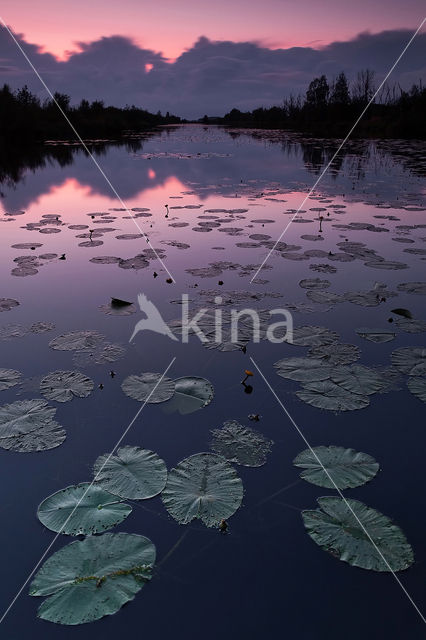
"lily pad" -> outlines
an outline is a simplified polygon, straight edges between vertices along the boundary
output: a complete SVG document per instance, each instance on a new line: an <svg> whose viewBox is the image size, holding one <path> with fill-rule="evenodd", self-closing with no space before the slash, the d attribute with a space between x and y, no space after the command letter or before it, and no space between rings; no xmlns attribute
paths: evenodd
<svg viewBox="0 0 426 640"><path fill-rule="evenodd" d="M304 279L299 282L299 286L306 289L312 290L316 290L327 289L331 286L331 282L327 280L318 278L314 278L310 279Z"/></svg>
<svg viewBox="0 0 426 640"><path fill-rule="evenodd" d="M241 505L243 494L243 487L242 482L231 465L222 457L208 453L199 453L183 460L170 472L166 486L162 494L162 499L166 508L173 518L181 524L186 524L195 519L200 519L208 527L217 526L222 519L226 519L233 515Z"/></svg>
<svg viewBox="0 0 426 640"><path fill-rule="evenodd" d="M266 464L267 456L273 443L259 432L249 428L245 427L234 420L226 421L221 429L216 429L212 431L213 437L211 444L211 448L214 452L232 462L250 467L258 467Z"/></svg>
<svg viewBox="0 0 426 640"><path fill-rule="evenodd" d="M9 311L13 308L17 306L19 306L20 303L16 300L8 298L0 298L0 312Z"/></svg>
<svg viewBox="0 0 426 640"><path fill-rule="evenodd" d="M83 351L89 350L100 344L104 340L103 336L96 331L90 330L82 330L80 331L74 331L58 336L50 341L49 345L52 349L64 351L85 350Z"/></svg>
<svg viewBox="0 0 426 640"><path fill-rule="evenodd" d="M350 366L341 366L334 369L331 380L349 392L362 395L371 395L384 389L386 385L386 381L380 373L363 365L354 365Z"/></svg>
<svg viewBox="0 0 426 640"><path fill-rule="evenodd" d="M382 572L391 571L395 572L408 568L414 561L412 549L401 529L387 517L374 509L357 500L351 499L344 500L339 497L322 497L317 500L321 509L303 511L302 515L305 527L311 538L324 550L341 560L357 567ZM374 546L365 531L367 531L376 546ZM376 547L379 549L386 562L382 558Z"/></svg>
<svg viewBox="0 0 426 640"><path fill-rule="evenodd" d="M410 391L418 398L422 401L426 403L426 378L418 377L412 377L407 381L407 385Z"/></svg>
<svg viewBox="0 0 426 640"><path fill-rule="evenodd" d="M0 407L0 439L24 435L50 424L56 412L55 408L49 406L45 400L39 399L31 399L29 400L21 400Z"/></svg>
<svg viewBox="0 0 426 640"><path fill-rule="evenodd" d="M294 358L285 358L274 363L274 367L277 369L276 373L281 377L302 382L319 381L329 379L332 371L332 367L325 364L323 360L312 357L296 357Z"/></svg>
<svg viewBox="0 0 426 640"><path fill-rule="evenodd" d="M159 373L146 372L139 375L130 375L124 380L121 386L124 393L130 397L141 402L152 403L160 403L168 400L175 394L175 384L173 380L163 376Z"/></svg>
<svg viewBox="0 0 426 640"><path fill-rule="evenodd" d="M102 532L115 526L120 523L131 513L132 509L129 505L122 503L116 496L100 487L90 483L82 483L67 487L53 494L42 501L37 510L37 515L40 521L49 529L56 532L74 536L79 535L89 535Z"/></svg>
<svg viewBox="0 0 426 640"><path fill-rule="evenodd" d="M207 379L199 377L188 377L179 378L174 380L175 386L175 393L168 404L164 408L165 413L170 413L177 411L182 415L190 414L209 405L214 395L214 389L212 385Z"/></svg>
<svg viewBox="0 0 426 640"><path fill-rule="evenodd" d="M91 348L80 351L76 351L72 358L74 365L82 367L88 366L105 364L114 362L124 357L126 350L122 345L108 342L102 342Z"/></svg>
<svg viewBox="0 0 426 640"><path fill-rule="evenodd" d="M298 328L294 329L293 334L292 344L299 346L316 346L330 344L340 339L337 333L324 327L314 326L303 326Z"/></svg>
<svg viewBox="0 0 426 640"><path fill-rule="evenodd" d="M114 534L108 533L101 536L89 537L81 541L74 541L53 554L44 564L36 575L30 586L30 596L49 596L38 609L38 617L51 622L69 625L74 625L91 622L115 613L127 602L131 601L150 578L156 555L155 547L148 538L134 534L120 533Z"/></svg>
<svg viewBox="0 0 426 640"><path fill-rule="evenodd" d="M56 421L52 421L29 433L24 433L16 436L0 439L0 446L4 449L21 453L28 453L44 451L53 449L63 444L66 438L66 431Z"/></svg>
<svg viewBox="0 0 426 640"><path fill-rule="evenodd" d="M0 391L5 390L12 387L16 385L21 381L22 375L19 371L8 369L0 368Z"/></svg>
<svg viewBox="0 0 426 640"><path fill-rule="evenodd" d="M41 380L40 387L41 394L49 400L54 400L61 403L70 401L75 397L83 398L89 396L94 387L93 381L85 375L77 371L55 371L46 376Z"/></svg>
<svg viewBox="0 0 426 640"><path fill-rule="evenodd" d="M369 341L380 344L381 343L385 343L391 341L396 338L396 333L392 331L384 329L378 328L369 328L363 327L355 330L358 335L362 338Z"/></svg>
<svg viewBox="0 0 426 640"><path fill-rule="evenodd" d="M115 495L125 498L138 500L150 498L158 494L164 489L167 478L167 469L163 460L154 452L137 447L125 446L117 450L117 454L113 456L103 455L96 460L94 467L94 473L96 484Z"/></svg>
<svg viewBox="0 0 426 640"><path fill-rule="evenodd" d="M397 286L397 290L405 292L410 294L421 295L426 295L426 282L409 282L407 283L403 283Z"/></svg>
<svg viewBox="0 0 426 640"><path fill-rule="evenodd" d="M412 376L418 376L426 374L426 348L414 347L403 347L392 352L391 359L394 366L403 373Z"/></svg>
<svg viewBox="0 0 426 640"><path fill-rule="evenodd" d="M294 465L305 470L300 475L302 479L318 486L334 489L345 489L361 486L375 477L379 469L379 465L371 455L355 451L354 449L334 446L320 446L312 449L307 449L301 452L293 461Z"/></svg>
<svg viewBox="0 0 426 640"><path fill-rule="evenodd" d="M333 411L345 411L361 409L369 406L369 400L367 396L349 392L339 385L329 380L313 382L303 384L303 389L295 393L300 399L309 404L318 408Z"/></svg>
<svg viewBox="0 0 426 640"><path fill-rule="evenodd" d="M360 356L360 350L356 345L348 344L344 344L336 342L329 345L321 345L316 347L312 347L309 351L309 355L316 359L322 359L326 363L330 365L341 365L351 363L357 360Z"/></svg>

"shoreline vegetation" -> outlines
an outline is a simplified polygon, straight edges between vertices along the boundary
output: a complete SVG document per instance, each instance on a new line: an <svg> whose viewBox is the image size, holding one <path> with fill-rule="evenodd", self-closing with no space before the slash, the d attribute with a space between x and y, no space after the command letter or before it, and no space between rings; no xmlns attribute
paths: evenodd
<svg viewBox="0 0 426 640"><path fill-rule="evenodd" d="M267 108L259 108L249 112L242 112L234 108L222 118L222 123L229 126L250 128L285 129L300 133L313 135L319 137L345 137L375 93L374 72L368 69L359 72L351 87L343 71L330 83L324 75L312 80L304 96L291 96L280 105ZM385 84L351 135L358 138L389 138L426 139L426 90L420 81L408 91L404 91L399 85L390 86Z"/></svg>
<svg viewBox="0 0 426 640"><path fill-rule="evenodd" d="M155 114L134 105L122 108L106 105L100 100L90 102L84 99L76 106L72 106L70 95L54 93L55 99L83 139L112 138L116 140L99 140L107 143L129 138L164 125L196 123L259 129L278 129L325 138L345 137L375 93L374 72L367 69L359 72L351 86L344 73L340 73L332 82L323 75L313 79L304 95L290 96L278 106L262 107L246 112L234 108L223 117L205 116L196 121L183 119L168 112L163 116L160 110ZM42 101L25 86L14 92L6 83L0 90L0 143L26 146L56 140L75 140L75 136L54 101L50 99ZM384 85L350 137L358 138L387 138L426 139L426 90L420 81L407 91L398 86Z"/></svg>

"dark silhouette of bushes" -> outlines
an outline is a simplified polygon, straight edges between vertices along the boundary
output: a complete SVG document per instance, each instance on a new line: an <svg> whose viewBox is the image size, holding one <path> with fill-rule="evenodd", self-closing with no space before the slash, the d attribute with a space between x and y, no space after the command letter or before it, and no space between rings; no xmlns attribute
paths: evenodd
<svg viewBox="0 0 426 640"><path fill-rule="evenodd" d="M233 109L223 117L223 123L230 126L286 129L323 137L345 137L375 93L373 72L367 69L359 72L351 88L343 71L330 85L325 75L313 79L304 96L291 97L285 100L282 105L268 108L259 108L249 112L242 112L237 109ZM384 86L355 129L353 136L363 137L396 138L426 138L426 122L424 116L426 112L426 90L420 83L407 91L394 87Z"/></svg>
<svg viewBox="0 0 426 640"><path fill-rule="evenodd" d="M13 92L6 83L0 90L0 139L18 142L34 142L49 139L75 139L73 132L53 100L46 100L42 103L39 98L30 92L26 86L19 90ZM70 96L59 93L54 93L55 99L80 135L85 138L120 136L127 132L136 132L164 124L175 124L181 122L180 118L167 114L163 117L160 112L154 114L134 106L127 106L123 108L107 106L101 101L94 101L90 103L86 100L82 100L78 106L70 106Z"/></svg>

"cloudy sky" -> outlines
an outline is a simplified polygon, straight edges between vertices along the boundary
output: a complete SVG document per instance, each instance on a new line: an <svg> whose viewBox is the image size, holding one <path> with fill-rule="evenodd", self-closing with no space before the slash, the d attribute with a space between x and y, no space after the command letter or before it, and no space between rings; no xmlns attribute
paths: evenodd
<svg viewBox="0 0 426 640"><path fill-rule="evenodd" d="M378 81L387 72L426 13L423 0L381 0L374 2L370 0L264 0L257 2L246 0L161 0L155 3L138 0L40 0L2 0L0 17L11 29L52 91L64 91L72 96L72 101L102 99L109 104L136 104L154 110L170 111L186 117L198 117L204 114L221 115L233 107L246 109L278 103L291 93L303 92L313 76L325 73L331 78L343 69L352 78L359 69L369 67L376 71ZM0 29L0 80L16 87L26 83L42 97L42 88L5 29ZM391 78L405 87L426 77L426 29L423 29Z"/></svg>

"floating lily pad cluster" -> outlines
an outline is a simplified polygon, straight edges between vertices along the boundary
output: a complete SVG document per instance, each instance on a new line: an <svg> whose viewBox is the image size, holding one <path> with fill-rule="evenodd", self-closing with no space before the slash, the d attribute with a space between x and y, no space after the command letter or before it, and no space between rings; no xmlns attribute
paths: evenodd
<svg viewBox="0 0 426 640"><path fill-rule="evenodd" d="M395 572L408 568L414 561L413 551L402 530L387 517L374 509L357 500L344 498L340 490L338 496L328 496L318 498L319 509L302 511L302 516L306 531L317 545L335 557L354 566L370 570L385 572ZM379 465L371 455L335 446L318 446L301 452L293 461L295 466L303 469L300 477L315 485L331 489L342 490L361 486L373 479L379 470Z"/></svg>
<svg viewBox="0 0 426 640"><path fill-rule="evenodd" d="M145 372L139 375L130 375L122 382L122 390L128 396L140 402L155 404L170 402L164 407L167 414L177 411L183 415L191 413L207 406L213 398L214 392L212 384L204 378L191 376L183 377L173 380L158 373Z"/></svg>
<svg viewBox="0 0 426 640"><path fill-rule="evenodd" d="M286 357L274 363L278 376L300 382L303 388L295 393L301 400L317 408L333 411L350 411L369 407L371 395L387 391L398 376L404 374L417 377L416 382L410 382L409 388L420 400L424 398L422 391L426 374L426 349L419 347L404 347L393 351L391 359L393 367L383 370L353 363L359 358L360 350L356 345L339 343L337 334L321 327L306 326L295 329L293 333L294 338L292 344L310 347L307 357ZM356 329L360 336L377 343L387 342L396 336L393 332L369 329Z"/></svg>
<svg viewBox="0 0 426 640"><path fill-rule="evenodd" d="M78 330L66 333L59 336L50 341L49 346L55 350L74 352L73 361L75 365L84 367L90 365L111 363L125 356L125 348L118 344L109 343L103 335L94 330Z"/></svg>

